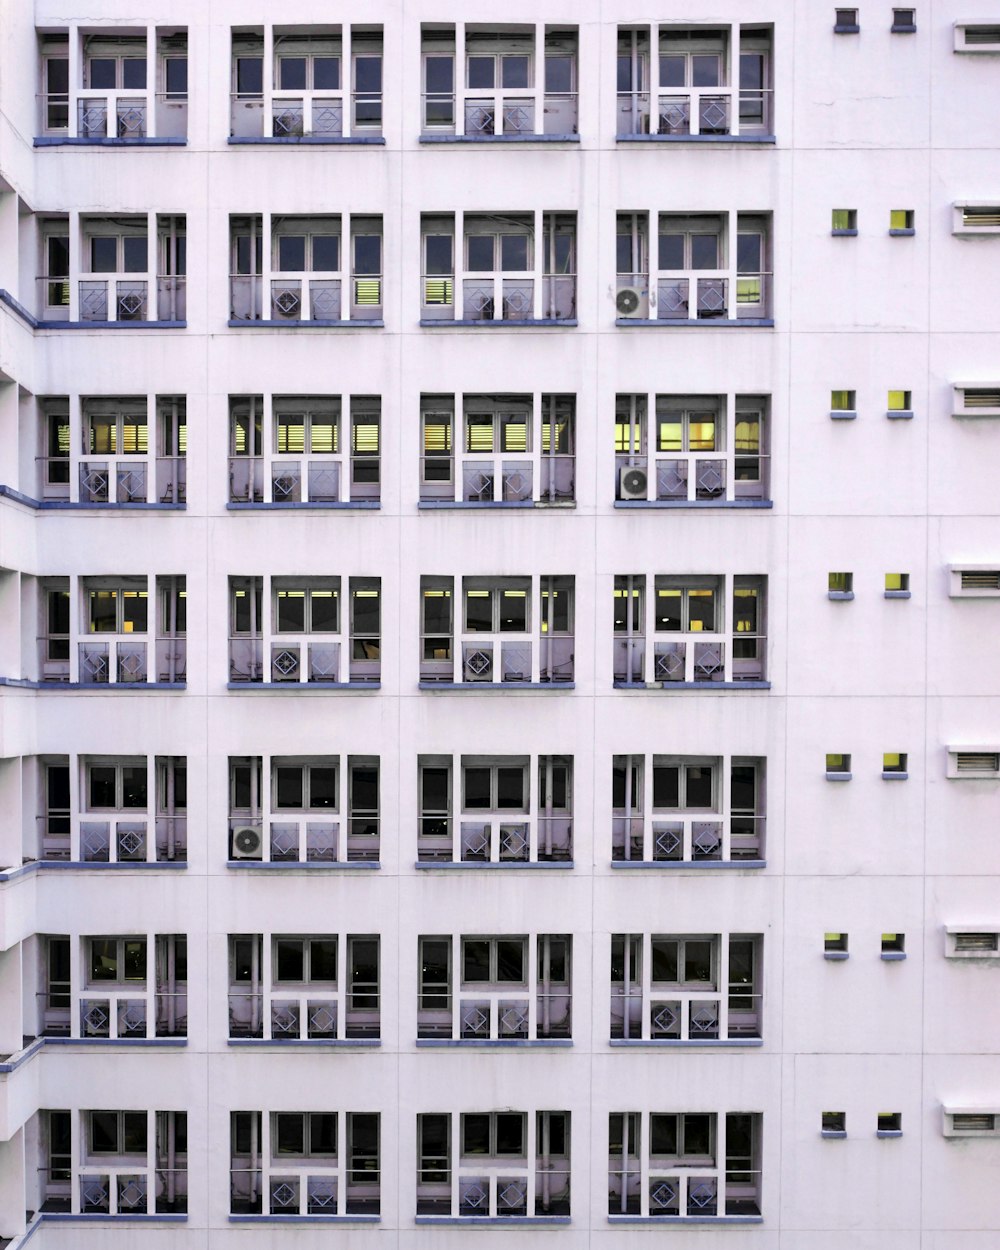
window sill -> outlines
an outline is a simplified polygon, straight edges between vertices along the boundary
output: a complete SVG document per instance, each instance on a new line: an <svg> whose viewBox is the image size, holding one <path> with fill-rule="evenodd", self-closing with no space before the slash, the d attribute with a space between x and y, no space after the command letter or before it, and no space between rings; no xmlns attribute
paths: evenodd
<svg viewBox="0 0 1000 1250"><path fill-rule="evenodd" d="M0 497L9 499L34 510L47 511L186 511L186 502L175 503L147 502L124 503L110 502L99 503L73 502L67 500L40 500L25 494L7 485L0 484Z"/></svg>
<svg viewBox="0 0 1000 1250"><path fill-rule="evenodd" d="M829 600L837 602L844 602L853 601L855 596L853 591L828 591L827 596Z"/></svg>
<svg viewBox="0 0 1000 1250"><path fill-rule="evenodd" d="M917 26L914 24L895 24L890 27L890 33L901 34L912 34L917 32Z"/></svg>
<svg viewBox="0 0 1000 1250"><path fill-rule="evenodd" d="M485 694L502 692L509 693L520 691L540 691L547 692L576 690L575 682L541 682L537 683L521 682L462 682L428 681L420 680L417 688L423 691L439 692Z"/></svg>
<svg viewBox="0 0 1000 1250"><path fill-rule="evenodd" d="M886 781L904 781L908 780L908 771L896 771L892 772L888 771L883 771L881 774L882 779Z"/></svg>
<svg viewBox="0 0 1000 1250"><path fill-rule="evenodd" d="M0 1065L0 1075L8 1074L18 1069L40 1052L42 1048L50 1045L89 1048L151 1046L155 1048L182 1048L188 1045L187 1037L140 1039L112 1039L55 1037L42 1036L31 1040L23 1049L8 1055Z"/></svg>
<svg viewBox="0 0 1000 1250"><path fill-rule="evenodd" d="M830 231L831 237L858 237L858 228L835 228Z"/></svg>
<svg viewBox="0 0 1000 1250"><path fill-rule="evenodd" d="M528 144L580 144L579 134L526 134L480 135L422 134L419 139L419 144L438 145L470 144L483 145Z"/></svg>
<svg viewBox="0 0 1000 1250"><path fill-rule="evenodd" d="M632 510L653 509L720 509L765 510L773 508L773 501L752 499L714 500L615 500L614 505L616 509Z"/></svg>
<svg viewBox="0 0 1000 1250"><path fill-rule="evenodd" d="M613 860L609 862L612 869L648 869L661 870L707 869L712 870L761 869L766 867L767 861L763 859L755 860L740 860L645 861L629 860Z"/></svg>
<svg viewBox="0 0 1000 1250"><path fill-rule="evenodd" d="M229 136L226 143L231 146L384 146L387 140L382 136L304 136Z"/></svg>
<svg viewBox="0 0 1000 1250"><path fill-rule="evenodd" d="M875 1136L880 1139L902 1138L903 1134L902 1130L876 1130Z"/></svg>
<svg viewBox="0 0 1000 1250"><path fill-rule="evenodd" d="M890 237L914 237L916 232L914 228L890 228L888 234L889 232Z"/></svg>
<svg viewBox="0 0 1000 1250"><path fill-rule="evenodd" d="M856 419L858 414L856 410L831 410L829 414L831 420L836 420L850 421Z"/></svg>
<svg viewBox="0 0 1000 1250"><path fill-rule="evenodd" d="M740 318L736 319L708 318L689 320L677 318L648 319L630 318L616 318L614 323L617 328L647 328L651 327L668 328L683 328L698 327L703 329L718 328L773 328L775 324L773 318Z"/></svg>
<svg viewBox="0 0 1000 1250"><path fill-rule="evenodd" d="M762 680L752 680L725 682L719 681L675 682L630 682L615 679L612 686L616 689L647 691L692 690L707 692L725 690L771 690L771 682Z"/></svg>
<svg viewBox="0 0 1000 1250"><path fill-rule="evenodd" d="M616 135L616 143L635 143L646 144L671 143L761 145L776 145L776 136L761 134L733 135L729 134L667 135L635 134L637 135Z"/></svg>
<svg viewBox="0 0 1000 1250"><path fill-rule="evenodd" d="M891 420L912 420L915 414L913 410L887 410L886 417Z"/></svg>
<svg viewBox="0 0 1000 1250"><path fill-rule="evenodd" d="M230 1223L266 1224L282 1225L301 1224L307 1225L322 1224L349 1224L353 1223L376 1224L381 1222L381 1216L372 1214L318 1215L299 1215L295 1214L283 1215L261 1214L231 1214L227 1217Z"/></svg>
<svg viewBox="0 0 1000 1250"><path fill-rule="evenodd" d="M608 1224L634 1224L660 1226L715 1225L763 1224L763 1217L759 1215L733 1216L726 1215L712 1216L690 1216L668 1215L660 1216L608 1215Z"/></svg>
<svg viewBox="0 0 1000 1250"><path fill-rule="evenodd" d="M628 1048L711 1048L763 1047L763 1039L759 1037L749 1037L745 1038L699 1039L628 1039L614 1038L608 1040L611 1047Z"/></svg>
<svg viewBox="0 0 1000 1250"><path fill-rule="evenodd" d="M820 1130L820 1138L831 1140L843 1140L847 1138L847 1134L846 1130Z"/></svg>
<svg viewBox="0 0 1000 1250"><path fill-rule="evenodd" d="M507 871L542 870L572 870L575 866L573 860L561 861L459 861L437 860L419 860L414 862L414 867L419 870L469 870L478 871L496 869Z"/></svg>
<svg viewBox="0 0 1000 1250"><path fill-rule="evenodd" d="M580 324L576 318L554 319L509 319L505 320L485 319L472 320L462 319L454 319L420 318L419 327L435 329L466 328L482 329L487 328L496 329L553 328L562 327L575 328Z"/></svg>
<svg viewBox="0 0 1000 1250"><path fill-rule="evenodd" d="M134 862L120 861L89 861L41 860L28 863L0 872L0 883L38 871L47 870L90 870L95 869L100 871L117 870L152 870L161 869L169 871L186 870L189 866L187 861L138 861Z"/></svg>
<svg viewBox="0 0 1000 1250"><path fill-rule="evenodd" d="M540 509L576 509L576 501L570 500L482 501L421 500L418 504L418 510L425 511L471 510L486 510L497 509L506 511Z"/></svg>
<svg viewBox="0 0 1000 1250"><path fill-rule="evenodd" d="M231 870L284 871L306 871L310 872L321 871L331 872L336 871L345 871L379 870L381 866L379 861L268 861L244 859L236 860L226 860L226 867Z"/></svg>
<svg viewBox="0 0 1000 1250"><path fill-rule="evenodd" d="M183 147L187 145L187 138L179 137L145 137L126 139L116 137L76 138L65 136L34 137L32 145L36 148L61 147L71 146L131 148L154 147Z"/></svg>
<svg viewBox="0 0 1000 1250"><path fill-rule="evenodd" d="M314 328L321 329L364 329L385 328L384 319L350 319L334 320L330 319L298 320L231 319L226 323L229 328L264 329L289 329L293 330Z"/></svg>
<svg viewBox="0 0 1000 1250"><path fill-rule="evenodd" d="M835 34L855 34L860 33L860 25L854 24L849 25L845 24L843 25L835 25L833 29Z"/></svg>
<svg viewBox="0 0 1000 1250"><path fill-rule="evenodd" d="M226 510L234 512L260 512L277 510L282 511L336 510L345 511L373 511L382 508L379 500L354 500L342 502L327 502L313 501L291 502L231 502L226 504Z"/></svg>
<svg viewBox="0 0 1000 1250"><path fill-rule="evenodd" d="M824 951L823 956L825 960L832 961L846 961L849 957L849 952L843 951Z"/></svg>
<svg viewBox="0 0 1000 1250"><path fill-rule="evenodd" d="M829 782L850 782L853 775L851 771L836 772L834 771L827 771L824 778Z"/></svg>
<svg viewBox="0 0 1000 1250"><path fill-rule="evenodd" d="M417 1038L416 1043L417 1048L435 1049L456 1048L481 1049L536 1049L570 1048L574 1045L571 1039L442 1039Z"/></svg>
<svg viewBox="0 0 1000 1250"><path fill-rule="evenodd" d="M572 1222L570 1215L534 1216L440 1216L418 1215L414 1217L416 1225L486 1226L504 1227L517 1229L527 1226L568 1225Z"/></svg>
<svg viewBox="0 0 1000 1250"><path fill-rule="evenodd" d="M86 683L74 683L63 681L38 681L0 677L0 686L10 686L50 692L73 691L86 691L100 693L112 692L185 691L187 687L187 682L131 682L109 683L90 682Z"/></svg>
<svg viewBox="0 0 1000 1250"><path fill-rule="evenodd" d="M230 1038L226 1041L228 1046L238 1048L269 1048L277 1053L290 1048L323 1050L330 1049L347 1049L358 1048L371 1049L381 1047L383 1041L379 1038L303 1039L292 1038L286 1039Z"/></svg>
<svg viewBox="0 0 1000 1250"><path fill-rule="evenodd" d="M880 953L881 960L887 962L897 962L905 960L907 956L905 951L885 951Z"/></svg>
<svg viewBox="0 0 1000 1250"><path fill-rule="evenodd" d="M70 321L38 320L34 328L41 330L72 330L76 331L101 330L121 330L126 331L172 329L187 329L187 320L171 321L148 320L140 321ZM115 1219L122 1218L115 1215Z"/></svg>
<svg viewBox="0 0 1000 1250"><path fill-rule="evenodd" d="M298 693L310 692L314 693L338 691L380 691L381 681L367 682L257 682L249 681L237 682L229 681L226 688L230 691L252 691Z"/></svg>
<svg viewBox="0 0 1000 1250"><path fill-rule="evenodd" d="M908 590L886 590L884 593L884 599L909 599L912 593Z"/></svg>
<svg viewBox="0 0 1000 1250"><path fill-rule="evenodd" d="M187 1223L188 1214L111 1214L105 1213L83 1214L44 1212L34 1218L39 1222L52 1222L88 1225L99 1223L116 1225L126 1223L149 1224L170 1224ZM34 1220L23 1240L18 1244L23 1245L35 1224ZM101 1165L86 1165L92 1168Z"/></svg>

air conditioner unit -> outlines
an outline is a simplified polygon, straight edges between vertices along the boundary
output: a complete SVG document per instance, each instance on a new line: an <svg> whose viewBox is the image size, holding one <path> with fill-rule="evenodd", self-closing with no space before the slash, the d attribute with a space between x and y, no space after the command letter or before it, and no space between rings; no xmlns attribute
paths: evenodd
<svg viewBox="0 0 1000 1250"><path fill-rule="evenodd" d="M632 317L641 318L647 315L647 300L648 294L646 290L632 287L624 287L618 290L615 298L617 314L623 318Z"/></svg>
<svg viewBox="0 0 1000 1250"><path fill-rule="evenodd" d="M262 859L262 835L260 830L254 827L244 826L233 829L232 838L232 856L233 860L242 859Z"/></svg>
<svg viewBox="0 0 1000 1250"><path fill-rule="evenodd" d="M634 466L621 467L619 479L619 492L622 500L646 500L648 489L648 475L645 469Z"/></svg>

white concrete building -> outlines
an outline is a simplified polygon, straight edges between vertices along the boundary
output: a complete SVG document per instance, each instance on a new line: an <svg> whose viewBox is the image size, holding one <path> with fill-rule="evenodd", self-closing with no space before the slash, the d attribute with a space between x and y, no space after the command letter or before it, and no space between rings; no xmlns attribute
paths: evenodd
<svg viewBox="0 0 1000 1250"><path fill-rule="evenodd" d="M802 0L692 0L686 5L514 0L501 12L445 0L166 5L146 13L104 0L75 15L52 0L6 0L0 65L0 1246L87 1250L109 1247L465 1247L468 1238L637 1250L651 1233L700 1250L992 1250L1000 1237L1000 845L996 837L1000 767L1000 521L995 480L1000 444L1000 146L990 120L1000 104L1000 25L983 0L836 8Z"/></svg>

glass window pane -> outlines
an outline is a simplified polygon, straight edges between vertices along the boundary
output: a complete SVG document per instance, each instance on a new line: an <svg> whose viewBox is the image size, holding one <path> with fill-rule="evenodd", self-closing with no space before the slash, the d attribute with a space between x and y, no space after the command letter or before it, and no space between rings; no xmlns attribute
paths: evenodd
<svg viewBox="0 0 1000 1250"><path fill-rule="evenodd" d="M427 275L451 275L453 271L453 235L431 235L425 236L425 267Z"/></svg>
<svg viewBox="0 0 1000 1250"><path fill-rule="evenodd" d="M276 806L280 808L290 808L301 809L303 805L303 783L301 766L276 766L275 771L275 784Z"/></svg>
<svg viewBox="0 0 1000 1250"><path fill-rule="evenodd" d="M655 607L655 627L657 631L678 632L682 630L682 592L678 589L659 589L656 594Z"/></svg>
<svg viewBox="0 0 1000 1250"><path fill-rule="evenodd" d="M356 92L363 94L379 94L382 89L382 56L366 55L355 57L354 75Z"/></svg>
<svg viewBox="0 0 1000 1250"><path fill-rule="evenodd" d="M311 591L309 597L311 612L311 626L312 632L337 632L339 628L339 597L335 589L317 589Z"/></svg>
<svg viewBox="0 0 1000 1250"><path fill-rule="evenodd" d="M68 94L68 58L49 58L46 62L46 82L48 94L63 95Z"/></svg>
<svg viewBox="0 0 1000 1250"><path fill-rule="evenodd" d="M526 773L522 766L499 766L497 770L497 810L523 810L526 806L524 787Z"/></svg>
<svg viewBox="0 0 1000 1250"><path fill-rule="evenodd" d="M355 235L353 240L354 258L354 274L360 276L381 274L381 235Z"/></svg>
<svg viewBox="0 0 1000 1250"><path fill-rule="evenodd" d="M529 57L521 55L504 55L502 59L502 86L506 88L527 88L529 84Z"/></svg>
<svg viewBox="0 0 1000 1250"><path fill-rule="evenodd" d="M691 268L697 270L718 268L718 235L694 234L691 238Z"/></svg>
<svg viewBox="0 0 1000 1250"><path fill-rule="evenodd" d="M326 234L328 235L314 235L312 239L312 270L318 272L331 272L339 270L339 235Z"/></svg>
<svg viewBox="0 0 1000 1250"><path fill-rule="evenodd" d="M450 807L450 771L446 768L425 767L422 771L421 778L421 802L422 810L430 812L440 812L447 811Z"/></svg>
<svg viewBox="0 0 1000 1250"><path fill-rule="evenodd" d="M186 96L188 88L188 63L186 57L170 57L165 60L165 88L168 96Z"/></svg>
<svg viewBox="0 0 1000 1250"><path fill-rule="evenodd" d="M685 770L686 794L686 808L703 808L710 809L714 807L713 783L713 771L711 767L701 766L687 766Z"/></svg>
<svg viewBox="0 0 1000 1250"><path fill-rule="evenodd" d="M278 590L276 603L277 613L276 632L303 632L305 628L305 592L301 590Z"/></svg>
<svg viewBox="0 0 1000 1250"><path fill-rule="evenodd" d="M454 88L454 58L449 55L433 56L425 57L425 88L428 93L436 93L451 94Z"/></svg>
<svg viewBox="0 0 1000 1250"><path fill-rule="evenodd" d="M669 418L659 418L658 451L665 451L680 452L683 448L682 438L683 434L683 425L680 416L676 416Z"/></svg>
<svg viewBox="0 0 1000 1250"><path fill-rule="evenodd" d="M144 939L126 940L124 944L124 956L122 974L122 979L126 981L145 981L146 975L146 943Z"/></svg>
<svg viewBox="0 0 1000 1250"><path fill-rule="evenodd" d="M501 269L506 272L527 270L530 264L529 259L529 239L527 235L514 235L506 234L500 236L501 248Z"/></svg>
<svg viewBox="0 0 1000 1250"><path fill-rule="evenodd" d="M494 421L492 413L478 413L468 412L465 417L466 431L465 451L482 454L494 452Z"/></svg>
<svg viewBox="0 0 1000 1250"><path fill-rule="evenodd" d="M423 624L424 632L428 634L451 633L451 596L449 591L430 591L423 594Z"/></svg>
<svg viewBox="0 0 1000 1250"><path fill-rule="evenodd" d="M660 59L660 83L662 87L669 87L673 88L686 86L686 58L682 55L662 55Z"/></svg>
<svg viewBox="0 0 1000 1250"><path fill-rule="evenodd" d="M467 61L468 73L468 87L479 89L492 89L495 84L495 62L493 57L486 57L470 56Z"/></svg>
<svg viewBox="0 0 1000 1250"><path fill-rule="evenodd" d="M293 236L283 235L278 238L278 270L282 272L303 272L306 267L306 239L304 235L297 235Z"/></svg>
<svg viewBox="0 0 1000 1250"><path fill-rule="evenodd" d="M239 95L262 95L263 69L263 57L256 57L239 57L236 61L236 90Z"/></svg>
<svg viewBox="0 0 1000 1250"><path fill-rule="evenodd" d="M547 93L568 93L573 91L573 75L574 61L572 57L559 55L555 56L550 55L545 57L545 89Z"/></svg>
<svg viewBox="0 0 1000 1250"><path fill-rule="evenodd" d="M462 946L463 970L463 982L467 984L484 983L489 983L491 978L490 963L490 941L483 939L464 939Z"/></svg>
<svg viewBox="0 0 1000 1250"><path fill-rule="evenodd" d="M123 591L122 596L122 630L126 633L145 633L147 629L147 595L145 591Z"/></svg>
<svg viewBox="0 0 1000 1250"><path fill-rule="evenodd" d="M715 596L713 591L706 589L688 591L689 621L689 629L693 631L699 631L715 632Z"/></svg>
<svg viewBox="0 0 1000 1250"><path fill-rule="evenodd" d="M462 1155L486 1155L490 1153L490 1114L463 1114L462 1119Z"/></svg>
<svg viewBox="0 0 1000 1250"><path fill-rule="evenodd" d="M718 55L693 55L692 60L692 85L696 87L716 87L720 85L720 59Z"/></svg>
<svg viewBox="0 0 1000 1250"><path fill-rule="evenodd" d="M146 89L147 73L146 58L124 58L123 65L123 77L122 84L124 88L142 90Z"/></svg>
<svg viewBox="0 0 1000 1250"><path fill-rule="evenodd" d="M148 266L147 255L147 240L145 236L124 236L123 241L123 272L136 273L146 272Z"/></svg>
<svg viewBox="0 0 1000 1250"><path fill-rule="evenodd" d="M90 591L90 632L117 632L117 592L110 590Z"/></svg>
<svg viewBox="0 0 1000 1250"><path fill-rule="evenodd" d="M340 57L324 57L316 56L313 61L313 87L317 90L340 90Z"/></svg>
<svg viewBox="0 0 1000 1250"><path fill-rule="evenodd" d="M522 1156L524 1152L524 1116L516 1113L497 1113L496 1118L496 1155L501 1156Z"/></svg>
<svg viewBox="0 0 1000 1250"><path fill-rule="evenodd" d="M685 942L684 951L684 965L683 980L687 983L709 985L713 984L712 959L712 941L693 941L689 939Z"/></svg>
<svg viewBox="0 0 1000 1250"><path fill-rule="evenodd" d="M310 957L309 978L310 982L324 982L337 983L337 940L335 936L330 938L314 939L310 942Z"/></svg>
<svg viewBox="0 0 1000 1250"><path fill-rule="evenodd" d="M492 610L493 596L489 590L468 589L465 596L465 608L466 628L467 632L493 632L493 614Z"/></svg>
<svg viewBox="0 0 1000 1250"><path fill-rule="evenodd" d="M117 272L117 238L113 236L97 236L90 239L91 267L90 271L94 273Z"/></svg>
<svg viewBox="0 0 1000 1250"><path fill-rule="evenodd" d="M527 592L516 590L501 590L500 595L500 611L499 628L501 632L525 632L528 628L528 599Z"/></svg>
<svg viewBox="0 0 1000 1250"><path fill-rule="evenodd" d="M335 1156L337 1151L337 1113L319 1113L313 1112L309 1118L309 1155L314 1156L320 1155L329 1156Z"/></svg>
<svg viewBox="0 0 1000 1250"><path fill-rule="evenodd" d="M275 980L282 983L293 982L297 983L303 981L305 977L304 952L303 942L297 939L278 939L275 945Z"/></svg>
<svg viewBox="0 0 1000 1250"><path fill-rule="evenodd" d="M497 983L524 985L526 980L525 965L525 950L524 943L520 940L503 939L497 941Z"/></svg>
<svg viewBox="0 0 1000 1250"><path fill-rule="evenodd" d="M688 429L688 445L690 451L711 451L716 449L716 426L714 418L709 417L700 419L694 418L689 420Z"/></svg>
<svg viewBox="0 0 1000 1250"><path fill-rule="evenodd" d="M311 808L324 808L337 809L338 803L337 768L332 767L311 766L309 774L309 804Z"/></svg>
<svg viewBox="0 0 1000 1250"><path fill-rule="evenodd" d="M681 270L685 268L684 248L685 236L681 233L659 233L659 270Z"/></svg>
<svg viewBox="0 0 1000 1250"><path fill-rule="evenodd" d="M304 1155L304 1117L300 1114L282 1113L275 1115L275 1139L273 1146L275 1155Z"/></svg>
<svg viewBox="0 0 1000 1250"><path fill-rule="evenodd" d="M650 1146L651 1154L658 1156L677 1156L677 1116L666 1114L651 1114L650 1119Z"/></svg>
<svg viewBox="0 0 1000 1250"><path fill-rule="evenodd" d="M304 90L306 86L306 57L281 57L278 62L279 66L278 84L281 89L288 90Z"/></svg>
<svg viewBox="0 0 1000 1250"><path fill-rule="evenodd" d="M737 239L737 271L743 273L759 273L763 270L762 255L762 236L758 234L746 234L740 233Z"/></svg>
<svg viewBox="0 0 1000 1250"><path fill-rule="evenodd" d="M652 958L651 975L653 984L672 984L678 981L678 963L679 943L675 940L653 938L651 942L651 954Z"/></svg>
<svg viewBox="0 0 1000 1250"><path fill-rule="evenodd" d="M67 236L56 235L47 237L48 276L56 277L69 275L69 241Z"/></svg>
<svg viewBox="0 0 1000 1250"><path fill-rule="evenodd" d="M465 810L489 810L492 806L491 779L491 771L489 767L469 765L463 770L464 801L463 806Z"/></svg>
<svg viewBox="0 0 1000 1250"><path fill-rule="evenodd" d="M117 87L116 76L116 69L117 63L115 58L90 58L89 63L88 87L95 89L108 89L113 90Z"/></svg>
<svg viewBox="0 0 1000 1250"><path fill-rule="evenodd" d="M114 766L104 766L92 765L89 771L90 780L89 795L89 807L94 810L101 809L115 809L117 805L116 780L116 770Z"/></svg>
<svg viewBox="0 0 1000 1250"><path fill-rule="evenodd" d="M118 945L116 939L95 939L91 941L90 981L118 981Z"/></svg>
<svg viewBox="0 0 1000 1250"><path fill-rule="evenodd" d="M679 785L680 771L677 765L654 766L653 775L653 806L655 810L676 809L680 804L680 790Z"/></svg>
<svg viewBox="0 0 1000 1250"><path fill-rule="evenodd" d="M147 805L147 771L145 765L135 766L124 765L122 769L122 809L145 809Z"/></svg>
<svg viewBox="0 0 1000 1250"><path fill-rule="evenodd" d="M712 1147L712 1124L713 1116L709 1114L688 1114L684 1116L683 1153L688 1156L712 1157L714 1153Z"/></svg>
<svg viewBox="0 0 1000 1250"><path fill-rule="evenodd" d="M491 272L494 268L494 235L467 235L467 269L471 272Z"/></svg>

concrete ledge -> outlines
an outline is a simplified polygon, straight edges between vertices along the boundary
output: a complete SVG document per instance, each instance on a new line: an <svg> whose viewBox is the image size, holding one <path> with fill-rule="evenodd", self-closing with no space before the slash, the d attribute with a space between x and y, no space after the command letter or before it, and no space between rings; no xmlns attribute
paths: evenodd
<svg viewBox="0 0 1000 1250"><path fill-rule="evenodd" d="M570 1048L574 1045L571 1039L423 1039L417 1038L416 1043L417 1048L438 1049L448 1048L489 1049L535 1049Z"/></svg>
<svg viewBox="0 0 1000 1250"><path fill-rule="evenodd" d="M421 870L472 870L477 871L494 869L511 870L553 870L557 869L572 870L575 866L573 861L424 861L417 860L414 864L415 868Z"/></svg>
<svg viewBox="0 0 1000 1250"><path fill-rule="evenodd" d="M179 137L143 137L124 139L116 137L74 138L59 136L34 137L32 145L36 148L67 147L76 146L92 148L97 147L130 148L157 147L187 147L187 139Z"/></svg>
<svg viewBox="0 0 1000 1250"><path fill-rule="evenodd" d="M571 1216L499 1216L495 1217L483 1216L436 1216L418 1215L414 1217L416 1225L447 1225L465 1227L489 1226L510 1228L515 1230L529 1226L562 1225L570 1225Z"/></svg>
<svg viewBox="0 0 1000 1250"><path fill-rule="evenodd" d="M608 1215L608 1224L638 1224L662 1226L713 1225L763 1224L763 1217L758 1215L754 1216L649 1216L645 1217L628 1215L616 1216Z"/></svg>
<svg viewBox="0 0 1000 1250"><path fill-rule="evenodd" d="M773 508L773 501L769 500L747 500L614 500L614 508L627 510L660 509L726 509L749 510L768 510Z"/></svg>
<svg viewBox="0 0 1000 1250"><path fill-rule="evenodd" d="M907 956L905 951L884 951L879 954L882 961L891 962L897 962L905 960Z"/></svg>
<svg viewBox="0 0 1000 1250"><path fill-rule="evenodd" d="M318 319L312 320L296 320L230 319L227 323L228 328L257 329L356 329L368 329L385 328L384 320L379 319L347 320Z"/></svg>
<svg viewBox="0 0 1000 1250"><path fill-rule="evenodd" d="M820 1133L821 1138L832 1140L843 1140L847 1138L847 1134L846 1130L821 1130Z"/></svg>
<svg viewBox="0 0 1000 1250"><path fill-rule="evenodd" d="M835 228L831 229L831 237L858 237L858 228L851 228Z"/></svg>
<svg viewBox="0 0 1000 1250"><path fill-rule="evenodd" d="M890 228L888 232L891 237L913 237L916 233L915 228Z"/></svg>
<svg viewBox="0 0 1000 1250"><path fill-rule="evenodd" d="M849 951L831 950L829 951L824 951L823 959L830 961L846 961L849 957Z"/></svg>
<svg viewBox="0 0 1000 1250"><path fill-rule="evenodd" d="M380 1215L355 1214L335 1215L289 1215L251 1214L241 1215L231 1214L227 1217L230 1223L247 1223L280 1225L301 1224L341 1224L358 1223L377 1224L382 1220Z"/></svg>
<svg viewBox="0 0 1000 1250"><path fill-rule="evenodd" d="M429 511L462 510L476 509L481 510L493 510L497 509L505 511L530 510L537 508L576 508L575 502L558 501L554 502L529 500L523 501L461 501L439 500L423 500L418 503L418 510Z"/></svg>
<svg viewBox="0 0 1000 1250"><path fill-rule="evenodd" d="M609 1039L609 1046L632 1048L642 1047L663 1048L716 1048L763 1047L763 1038L753 1038L739 1039L727 1038L718 1039Z"/></svg>
<svg viewBox="0 0 1000 1250"><path fill-rule="evenodd" d="M538 683L518 682L468 682L418 681L418 690L429 691L489 694L496 692L513 693L519 691L541 691L546 692L575 690L575 682L542 682Z"/></svg>
<svg viewBox="0 0 1000 1250"><path fill-rule="evenodd" d="M174 330L187 328L187 321L160 321L156 320L134 321L57 321L37 320L34 328L45 331L54 330L86 331L103 330L116 330L131 331L155 329L167 329Z"/></svg>
<svg viewBox="0 0 1000 1250"><path fill-rule="evenodd" d="M549 319L489 320L436 319L420 318L419 325L423 328L435 329L446 328L502 329L547 328L563 327L574 328L579 325L578 319Z"/></svg>
<svg viewBox="0 0 1000 1250"><path fill-rule="evenodd" d="M151 502L124 503L110 502L98 503L72 502L68 500L38 500L4 484L0 484L0 497L9 499L37 511L124 511L128 512L147 511L186 511L186 503L167 503Z"/></svg>
<svg viewBox="0 0 1000 1250"><path fill-rule="evenodd" d="M229 146L385 146L387 140L382 136L310 136L283 136L273 137L265 136L255 137L231 136L226 140Z"/></svg>
<svg viewBox="0 0 1000 1250"><path fill-rule="evenodd" d="M21 679L0 677L0 686L19 687L33 690L53 692L77 691L81 690L96 693L120 692L124 691L135 692L146 692L154 690L163 690L179 692L187 689L187 682L164 683L153 682L96 683L44 682Z"/></svg>
<svg viewBox="0 0 1000 1250"><path fill-rule="evenodd" d="M226 505L226 510L236 512L293 511L315 510L332 511L373 511L381 509L381 502L374 500L364 500L362 501L332 502L231 502Z"/></svg>
<svg viewBox="0 0 1000 1250"><path fill-rule="evenodd" d="M581 141L579 134L560 134L556 135L540 134L521 134L480 136L454 135L435 135L425 134L420 136L419 143L433 145L476 144L480 145L535 144L572 143L577 144Z"/></svg>
<svg viewBox="0 0 1000 1250"><path fill-rule="evenodd" d="M834 771L827 771L824 775L826 780L830 782L848 782L852 780L853 773L849 771L838 772Z"/></svg>
<svg viewBox="0 0 1000 1250"><path fill-rule="evenodd" d="M855 597L853 591L827 591L827 598L832 601L852 601Z"/></svg>
<svg viewBox="0 0 1000 1250"><path fill-rule="evenodd" d="M856 410L843 409L845 410L831 410L829 414L831 420L851 421L856 419L858 414Z"/></svg>
<svg viewBox="0 0 1000 1250"><path fill-rule="evenodd" d="M886 412L886 417L891 420L912 420L915 414L913 410L907 410L892 410Z"/></svg>
<svg viewBox="0 0 1000 1250"><path fill-rule="evenodd" d="M884 598L889 599L909 599L912 593L908 590L886 590L884 593Z"/></svg>
<svg viewBox="0 0 1000 1250"><path fill-rule="evenodd" d="M704 329L717 328L721 329L744 328L773 328L776 322L771 318L750 318L728 319L718 318L684 319L665 318L661 319L617 318L614 323L616 327L627 328L675 328L696 327Z"/></svg>
<svg viewBox="0 0 1000 1250"><path fill-rule="evenodd" d="M234 870L249 870L282 871L297 870L316 871L320 870L331 871L347 870L351 871L378 870L382 867L379 861L269 861L242 859L240 860L226 860L226 868Z"/></svg>
<svg viewBox="0 0 1000 1250"><path fill-rule="evenodd" d="M754 680L731 682L710 682L706 681L692 682L633 682L613 680L613 688L620 689L642 691L694 690L709 693L714 691L745 690L771 690L770 681Z"/></svg>
<svg viewBox="0 0 1000 1250"><path fill-rule="evenodd" d="M658 144L669 143L719 144L746 145L776 145L776 135L718 135L710 134L688 135L654 135L640 134L638 135L616 135L616 143Z"/></svg>
<svg viewBox="0 0 1000 1250"><path fill-rule="evenodd" d="M66 861L42 860L22 865L0 873L0 882L5 882L38 871L59 871L96 870L100 871L153 870L165 870L169 871L186 870L189 866L187 861L138 861L134 862L104 861Z"/></svg>
<svg viewBox="0 0 1000 1250"><path fill-rule="evenodd" d="M381 1038L333 1039L281 1039L236 1038L230 1037L227 1042L228 1047L268 1048L277 1053L289 1048L327 1050L325 1049L379 1048L382 1044Z"/></svg>
<svg viewBox="0 0 1000 1250"><path fill-rule="evenodd" d="M226 688L230 691L258 692L262 691L292 693L314 693L340 691L380 691L381 682L349 682L345 683L331 682L248 682L228 682Z"/></svg>
<svg viewBox="0 0 1000 1250"><path fill-rule="evenodd" d="M888 781L904 781L909 779L908 771L900 771L892 772L884 771L880 774L882 779Z"/></svg>
<svg viewBox="0 0 1000 1250"><path fill-rule="evenodd" d="M699 870L706 869L710 870L759 869L766 868L767 860L737 860L659 861L610 860L611 869L648 869L673 871L691 869Z"/></svg>

